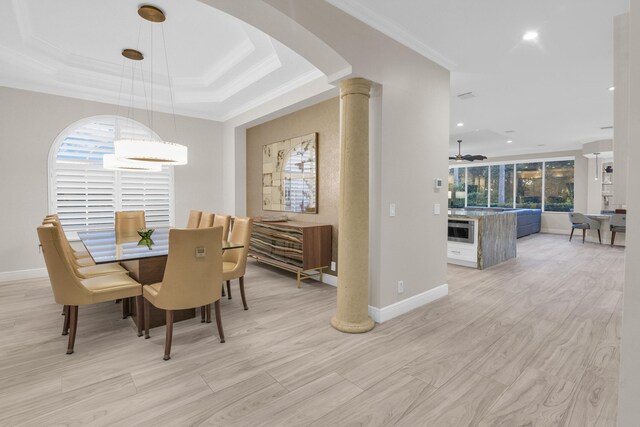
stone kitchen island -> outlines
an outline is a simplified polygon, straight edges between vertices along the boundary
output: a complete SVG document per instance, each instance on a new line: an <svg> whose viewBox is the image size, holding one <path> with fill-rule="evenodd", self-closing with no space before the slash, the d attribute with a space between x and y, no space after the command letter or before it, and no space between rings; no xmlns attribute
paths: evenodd
<svg viewBox="0 0 640 427"><path fill-rule="evenodd" d="M517 231L517 213L512 211L500 211L461 209L453 209L448 212L449 217L447 258L449 263L480 269L485 269L516 257L517 251L516 247Z"/></svg>

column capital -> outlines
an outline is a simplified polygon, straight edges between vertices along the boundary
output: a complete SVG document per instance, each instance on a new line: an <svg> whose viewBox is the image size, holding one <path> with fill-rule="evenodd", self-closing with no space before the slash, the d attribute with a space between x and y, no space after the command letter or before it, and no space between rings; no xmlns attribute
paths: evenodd
<svg viewBox="0 0 640 427"><path fill-rule="evenodd" d="M354 95L352 94L364 95L370 98L371 85L371 81L363 78L352 78L350 79L342 80L340 83L340 88L341 92L340 94L341 98L347 95Z"/></svg>

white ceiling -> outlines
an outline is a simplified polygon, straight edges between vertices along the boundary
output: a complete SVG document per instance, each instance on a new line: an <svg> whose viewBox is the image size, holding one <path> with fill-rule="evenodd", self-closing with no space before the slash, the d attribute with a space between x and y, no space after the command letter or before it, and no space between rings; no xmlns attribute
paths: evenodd
<svg viewBox="0 0 640 427"><path fill-rule="evenodd" d="M613 17L628 11L628 0L481 0L326 0L366 23L451 70L451 155L457 152L456 139L463 139L463 154L484 154L490 157L577 149L585 142L613 137L612 131L599 128L613 125L613 93L607 90L613 83ZM523 42L522 35L529 30L538 30L539 38L536 43ZM460 101L456 95L472 91L478 97ZM461 129L455 125L459 122L466 124Z"/></svg>
<svg viewBox="0 0 640 427"><path fill-rule="evenodd" d="M160 25L145 21L137 15L138 3L130 0L2 0L0 4L0 85L124 105L131 103L131 61L125 60L120 53L123 48L136 48L145 54L145 60L136 64L133 104L144 109L151 96L149 81L153 81L153 110L171 112L171 106ZM154 0L153 4L166 12L167 19L163 25L176 113L222 121L237 115L321 76L321 72L300 56L256 29L226 14L195 0L181 0L179 5L169 0ZM143 71L146 83L146 97L141 81Z"/></svg>

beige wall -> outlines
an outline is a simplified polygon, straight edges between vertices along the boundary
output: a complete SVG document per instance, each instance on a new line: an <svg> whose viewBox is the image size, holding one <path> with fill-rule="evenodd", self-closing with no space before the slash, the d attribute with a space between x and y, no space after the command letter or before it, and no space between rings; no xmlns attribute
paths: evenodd
<svg viewBox="0 0 640 427"><path fill-rule="evenodd" d="M73 122L95 115L112 115L116 113L116 106L112 105L28 91L0 87L0 201L0 221L3 237L0 242L0 280L3 273L41 268L45 266L38 250L36 228L48 210L48 158L50 147L60 132ZM189 147L189 165L175 167L175 225L186 224L189 209L222 211L222 168L221 125L216 122L177 116L177 130L180 141ZM174 138L173 121L170 115L156 112L154 129L161 137ZM135 118L143 118L145 113L138 111Z"/></svg>
<svg viewBox="0 0 640 427"><path fill-rule="evenodd" d="M246 133L246 173L247 215L254 216L285 214L289 217L300 221L331 224L333 228L333 237L332 260L337 262L338 228L339 174L339 108L339 99L337 97L248 129ZM264 145L313 132L318 132L318 214L265 211L262 208L262 149ZM335 276L335 270L328 273Z"/></svg>

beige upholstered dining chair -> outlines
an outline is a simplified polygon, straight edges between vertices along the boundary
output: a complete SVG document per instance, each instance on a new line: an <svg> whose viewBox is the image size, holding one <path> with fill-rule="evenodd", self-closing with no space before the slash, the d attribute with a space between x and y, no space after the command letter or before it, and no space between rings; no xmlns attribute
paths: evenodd
<svg viewBox="0 0 640 427"><path fill-rule="evenodd" d="M234 220L234 225L228 240L233 243L242 244L243 248L226 250L223 255L223 280L226 281L228 298L232 300L231 287L231 280L238 279L244 309L248 311L244 285L244 277L246 270L246 265L253 222L252 218L235 217Z"/></svg>
<svg viewBox="0 0 640 427"><path fill-rule="evenodd" d="M190 210L188 221L186 228L191 229L198 228L201 219L202 213L201 211Z"/></svg>
<svg viewBox="0 0 640 427"><path fill-rule="evenodd" d="M581 229L583 234L582 243L584 243L586 235L586 230L597 230L600 244L602 242L601 238L600 225L600 221L592 219L588 217L581 213L575 213L571 212L568 214L572 227L570 238L571 242L575 229Z"/></svg>
<svg viewBox="0 0 640 427"><path fill-rule="evenodd" d="M65 244L70 248L73 253L73 254L76 259L87 258L91 259L89 252L85 250L78 250L73 247L67 239L65 234L64 238ZM60 219L58 214L50 214L45 217L45 221L53 219L53 220L58 221L61 225Z"/></svg>
<svg viewBox="0 0 640 427"><path fill-rule="evenodd" d="M143 290L145 311L145 338L149 338L149 327L148 316L149 304L166 311L166 331L164 360L169 360L173 333L173 311L201 307L207 307L207 321L210 322L211 312L211 303L215 305L215 313L220 342L225 343L220 314L220 302L222 282L222 229L218 227L200 229L171 229L169 233L169 254L162 282L146 286Z"/></svg>
<svg viewBox="0 0 640 427"><path fill-rule="evenodd" d="M135 233L137 230L146 228L145 215L144 211L121 211L119 212L115 212L115 228L116 234Z"/></svg>
<svg viewBox="0 0 640 427"><path fill-rule="evenodd" d="M95 265L95 263L87 251L81 251L75 250L68 240L65 233L63 228L57 216L46 216L43 221L42 224L50 223L57 227L60 233L62 242L67 254L69 254L73 264L78 267L82 267L91 266Z"/></svg>
<svg viewBox="0 0 640 427"><path fill-rule="evenodd" d="M201 218L199 223L198 228L208 228L213 227L214 218L214 214L212 213L202 212Z"/></svg>
<svg viewBox="0 0 640 427"><path fill-rule="evenodd" d="M73 354L77 329L78 313L78 306L132 297L136 297L137 312L142 314L142 286L126 274L119 274L105 275L82 280L75 274L74 269L68 260L59 232L53 224L40 225L37 230L55 300L57 304L65 305L65 324L63 328L63 336L70 328L67 350L67 354ZM138 326L138 336L142 335L141 326Z"/></svg>
<svg viewBox="0 0 640 427"><path fill-rule="evenodd" d="M120 273L128 274L127 270L122 267L117 263L96 264L89 258L87 259L91 262L86 262L87 258L75 258L73 250L67 239L63 229L60 223L54 219L45 219L42 225L50 224L54 227L59 236L65 257L73 268L76 275L81 279L85 279L97 276Z"/></svg>
<svg viewBox="0 0 640 427"><path fill-rule="evenodd" d="M217 214L215 214L213 225L214 227L219 226L223 228L222 235L222 240L224 241L228 240L229 228L230 226L231 216L227 215Z"/></svg>

